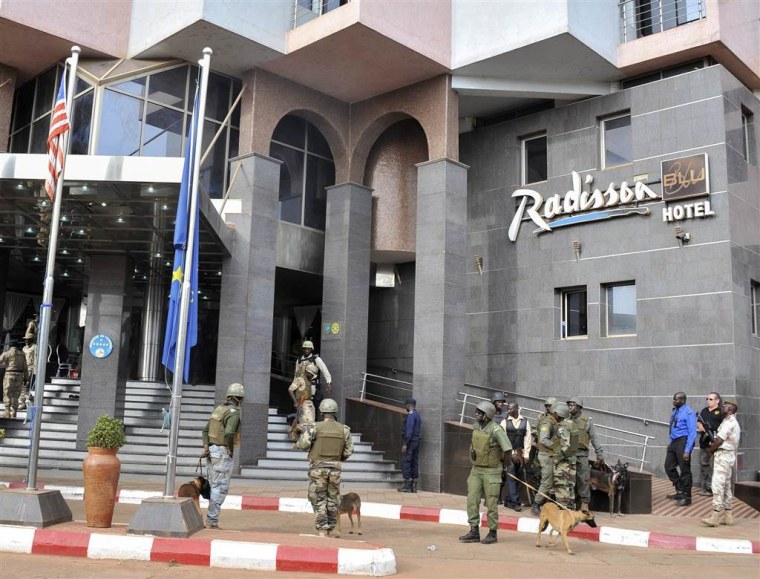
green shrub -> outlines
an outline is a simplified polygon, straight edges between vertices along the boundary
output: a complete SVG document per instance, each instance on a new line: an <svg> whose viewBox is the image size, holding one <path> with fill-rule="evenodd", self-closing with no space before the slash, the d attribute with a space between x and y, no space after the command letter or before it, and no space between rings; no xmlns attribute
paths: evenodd
<svg viewBox="0 0 760 579"><path fill-rule="evenodd" d="M87 446L104 448L109 449L117 449L126 444L124 429L124 425L121 420L105 415L101 415L97 420L88 434L86 441Z"/></svg>

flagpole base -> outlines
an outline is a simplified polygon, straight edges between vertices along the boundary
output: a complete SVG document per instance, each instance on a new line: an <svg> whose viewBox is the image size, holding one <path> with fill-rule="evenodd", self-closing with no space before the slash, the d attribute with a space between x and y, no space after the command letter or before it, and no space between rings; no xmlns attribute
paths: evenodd
<svg viewBox="0 0 760 579"><path fill-rule="evenodd" d="M130 522L127 530L127 534L143 535L147 534L162 537L186 538L204 528L203 519L193 500L189 498L161 497L144 499Z"/></svg>
<svg viewBox="0 0 760 579"><path fill-rule="evenodd" d="M42 528L61 523L73 521L72 513L59 490L11 489L0 489L0 524L9 525L31 526L37 528Z"/></svg>

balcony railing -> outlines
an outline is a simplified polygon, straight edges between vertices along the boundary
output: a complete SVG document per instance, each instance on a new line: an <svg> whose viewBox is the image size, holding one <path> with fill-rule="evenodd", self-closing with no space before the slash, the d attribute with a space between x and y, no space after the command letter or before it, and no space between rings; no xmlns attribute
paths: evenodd
<svg viewBox="0 0 760 579"><path fill-rule="evenodd" d="M629 41L677 27L706 17L706 0L620 0L619 5L621 20L621 34L623 42Z"/></svg>
<svg viewBox="0 0 760 579"><path fill-rule="evenodd" d="M350 2L350 0L293 0L293 6L292 28L295 28L322 15Z"/></svg>

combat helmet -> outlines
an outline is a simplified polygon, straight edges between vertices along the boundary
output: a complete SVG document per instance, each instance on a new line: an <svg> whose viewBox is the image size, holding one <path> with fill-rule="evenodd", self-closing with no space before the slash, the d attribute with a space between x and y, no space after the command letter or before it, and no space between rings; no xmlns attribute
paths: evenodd
<svg viewBox="0 0 760 579"><path fill-rule="evenodd" d="M550 409L553 409L555 405L556 405L558 401L556 397L550 396L552 397L549 397L545 400L544 405L546 407L550 407Z"/></svg>
<svg viewBox="0 0 760 579"><path fill-rule="evenodd" d="M570 416L570 412L569 408L566 403L559 403L553 408L556 415L564 419L568 418Z"/></svg>
<svg viewBox="0 0 760 579"><path fill-rule="evenodd" d="M494 403L497 401L504 401L505 403L506 399L505 394L502 392L496 392L492 395L492 399L491 402Z"/></svg>
<svg viewBox="0 0 760 579"><path fill-rule="evenodd" d="M233 397L244 398L245 394L244 387L241 383L233 383L228 386L226 394L227 397Z"/></svg>
<svg viewBox="0 0 760 579"><path fill-rule="evenodd" d="M338 403L334 399L326 398L322 400L319 406L319 411L322 413L327 413L336 414L338 411Z"/></svg>
<svg viewBox="0 0 760 579"><path fill-rule="evenodd" d="M477 405L477 409L484 413L489 419L493 419L496 413L495 406L490 402L486 401L482 401Z"/></svg>
<svg viewBox="0 0 760 579"><path fill-rule="evenodd" d="M572 402L573 403L582 408L584 407L583 399L578 396L572 396L574 397L570 397L567 401L568 404Z"/></svg>
<svg viewBox="0 0 760 579"><path fill-rule="evenodd" d="M302 349L314 349L314 345L312 341L308 340L305 340L302 345Z"/></svg>
<svg viewBox="0 0 760 579"><path fill-rule="evenodd" d="M314 364L313 363L309 363L305 368L304 372L309 373L313 376L317 376L319 372L319 371L318 367Z"/></svg>

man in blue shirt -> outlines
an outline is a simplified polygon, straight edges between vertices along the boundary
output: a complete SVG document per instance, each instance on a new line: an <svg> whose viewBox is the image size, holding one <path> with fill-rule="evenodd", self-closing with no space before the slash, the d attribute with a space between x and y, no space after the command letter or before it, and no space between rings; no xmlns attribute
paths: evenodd
<svg viewBox="0 0 760 579"><path fill-rule="evenodd" d="M412 493L417 493L417 482L419 474L418 468L419 446L421 430L421 419L419 414L416 410L416 400L411 398L406 400L405 405L407 412L402 430L402 434L403 444L401 449L402 459L402 471L404 478L404 486L397 491L399 492Z"/></svg>
<svg viewBox="0 0 760 579"><path fill-rule="evenodd" d="M686 403L687 397L684 392L678 392L673 395L673 409L670 422L670 435L664 467L668 477L673 484L676 493L667 497L675 500L678 506L691 506L691 490L692 484L691 461L691 454L695 443L697 431L697 415Z"/></svg>

